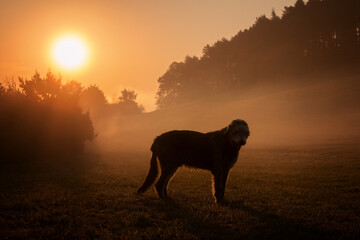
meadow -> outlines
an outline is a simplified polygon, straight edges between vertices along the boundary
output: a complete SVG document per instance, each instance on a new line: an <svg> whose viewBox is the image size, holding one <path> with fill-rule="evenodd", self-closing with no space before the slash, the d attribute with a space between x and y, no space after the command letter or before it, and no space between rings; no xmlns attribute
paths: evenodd
<svg viewBox="0 0 360 240"><path fill-rule="evenodd" d="M70 167L49 166L34 164L22 167L8 166L1 169L0 216L0 239L357 239L360 235L360 151L355 144L330 142L324 145L263 148L244 148L240 153L239 160L231 172L227 185L226 193L227 205L215 205L211 192L211 177L208 172L184 168L180 169L170 183L168 192L171 198L165 201L159 200L153 187L143 195L134 194L148 171L150 153L146 152L121 154L109 154L91 158L91 164Z"/></svg>

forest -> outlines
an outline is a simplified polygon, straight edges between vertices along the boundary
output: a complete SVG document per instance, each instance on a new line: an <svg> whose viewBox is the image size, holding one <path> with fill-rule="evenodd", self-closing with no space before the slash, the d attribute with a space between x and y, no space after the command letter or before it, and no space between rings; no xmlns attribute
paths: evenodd
<svg viewBox="0 0 360 240"><path fill-rule="evenodd" d="M159 85L156 97L158 109L165 108L221 94L243 94L253 87L260 85L270 86L279 85L289 85L309 81L321 81L315 79L321 79L336 74L341 76L359 74L360 52L360 2L356 0L309 0L305 4L303 0L298 0L294 6L285 7L281 17L277 16L273 10L270 19L264 15L257 18L255 23L248 29L239 32L229 40L224 38L211 45L204 46L202 57L192 56L187 56L183 62L173 62L165 73L158 80Z"/></svg>

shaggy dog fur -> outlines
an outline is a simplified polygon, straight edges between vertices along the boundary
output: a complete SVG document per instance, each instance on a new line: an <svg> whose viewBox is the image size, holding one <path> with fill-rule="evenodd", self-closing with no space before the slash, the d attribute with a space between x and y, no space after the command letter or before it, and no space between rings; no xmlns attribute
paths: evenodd
<svg viewBox="0 0 360 240"><path fill-rule="evenodd" d="M146 191L156 179L158 172L157 157L161 167L161 175L155 186L159 197L164 199L167 195L166 187L169 181L179 167L185 166L203 169L211 171L214 181L215 198L217 202L223 202L225 187L229 171L233 166L237 160L239 151L241 146L245 145L250 132L247 123L243 120L235 120L228 126L218 131L203 133L192 131L170 131L156 137L151 147L152 155L150 163L150 169L146 178L142 186L138 189L138 193L142 193Z"/></svg>

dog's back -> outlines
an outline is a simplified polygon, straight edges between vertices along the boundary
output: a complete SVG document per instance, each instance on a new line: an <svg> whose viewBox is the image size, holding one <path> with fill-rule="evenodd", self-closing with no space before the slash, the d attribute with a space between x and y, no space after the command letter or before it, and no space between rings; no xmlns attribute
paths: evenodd
<svg viewBox="0 0 360 240"><path fill-rule="evenodd" d="M159 136L155 139L153 144L151 150L156 153L158 157L161 164L175 164L179 166L185 165L191 167L206 169L210 170L213 152L213 147L212 138L210 135L215 133L202 133L194 131L181 131L177 130L173 131L167 132Z"/></svg>

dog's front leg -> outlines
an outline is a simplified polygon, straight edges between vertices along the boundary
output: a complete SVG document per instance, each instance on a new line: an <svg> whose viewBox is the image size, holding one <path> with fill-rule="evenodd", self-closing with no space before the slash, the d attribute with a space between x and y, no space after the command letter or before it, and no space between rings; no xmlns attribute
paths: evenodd
<svg viewBox="0 0 360 240"><path fill-rule="evenodd" d="M215 171L217 172L213 172L214 186L214 195L217 203L222 203L224 199L224 191L223 187L224 183L223 182L224 176L223 171Z"/></svg>
<svg viewBox="0 0 360 240"><path fill-rule="evenodd" d="M221 187L220 192L221 190L221 196L224 201L224 199L225 189L228 176L229 170L224 170L222 174L221 185Z"/></svg>

